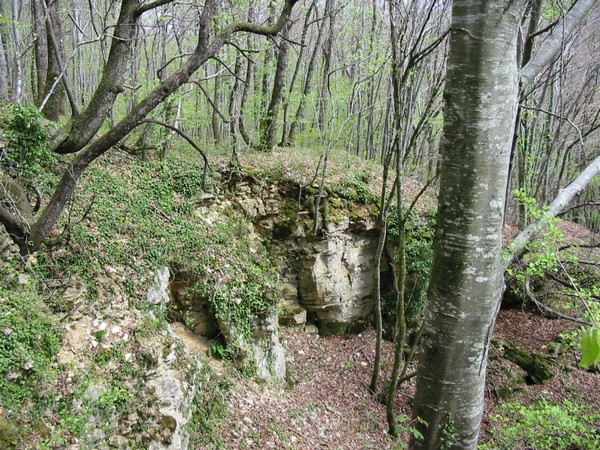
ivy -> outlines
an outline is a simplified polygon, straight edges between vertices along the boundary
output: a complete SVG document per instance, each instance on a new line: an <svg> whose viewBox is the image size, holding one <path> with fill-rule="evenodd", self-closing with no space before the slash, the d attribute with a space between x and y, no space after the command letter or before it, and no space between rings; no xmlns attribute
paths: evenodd
<svg viewBox="0 0 600 450"><path fill-rule="evenodd" d="M486 443L478 447L482 450L506 450L518 448L531 448L542 450L592 449L600 447L600 437L597 433L594 425L600 418L597 413L589 414L579 405L568 399L564 399L561 404L553 403L543 398L529 406L516 402L505 403L498 408L498 413L491 416L492 422L491 437Z"/></svg>
<svg viewBox="0 0 600 450"><path fill-rule="evenodd" d="M11 292L4 288L0 288L0 405L14 412L18 411L23 401L31 397L37 384L43 380L47 375L54 357L58 352L61 346L62 334L58 325L51 316L45 312L45 306L42 299L33 291L17 292Z"/></svg>
<svg viewBox="0 0 600 450"><path fill-rule="evenodd" d="M412 319L425 307L430 267L433 254L433 244L436 222L436 213L432 211L422 213L418 213L412 210L405 224L405 237L406 269L407 273L406 282L407 307L406 311L407 319ZM392 207L388 220L389 236L393 243L399 237L397 208Z"/></svg>

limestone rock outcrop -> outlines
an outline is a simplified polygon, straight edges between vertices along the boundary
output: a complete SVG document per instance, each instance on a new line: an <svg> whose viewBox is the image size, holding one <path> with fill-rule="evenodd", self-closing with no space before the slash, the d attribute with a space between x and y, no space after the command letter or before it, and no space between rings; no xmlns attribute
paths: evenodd
<svg viewBox="0 0 600 450"><path fill-rule="evenodd" d="M312 232L311 194L305 192L304 197L298 191L300 187L287 184L268 184L263 180L247 177L232 186L229 201L238 205L255 225L257 232L271 253L283 262L279 268L283 287L282 310L280 319L283 324L301 327L307 322L316 324L321 334L341 334L360 331L370 323L374 306L375 281L374 258L378 236L371 210L365 206L342 201L330 192L326 192L321 213L323 225L315 236ZM382 264L384 284L391 285L385 260Z"/></svg>

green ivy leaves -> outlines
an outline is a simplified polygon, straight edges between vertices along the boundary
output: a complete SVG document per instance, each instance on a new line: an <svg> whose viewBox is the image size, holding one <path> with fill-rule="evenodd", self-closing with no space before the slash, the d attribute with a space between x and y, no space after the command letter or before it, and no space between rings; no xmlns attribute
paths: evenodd
<svg viewBox="0 0 600 450"><path fill-rule="evenodd" d="M600 361L600 328L595 325L584 332L583 336L580 343L580 347L583 355L580 361L580 366L585 369L589 368Z"/></svg>

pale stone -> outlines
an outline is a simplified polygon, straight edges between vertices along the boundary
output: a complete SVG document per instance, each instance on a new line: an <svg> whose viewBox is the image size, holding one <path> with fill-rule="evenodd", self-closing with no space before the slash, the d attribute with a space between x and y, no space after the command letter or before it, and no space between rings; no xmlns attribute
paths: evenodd
<svg viewBox="0 0 600 450"><path fill-rule="evenodd" d="M153 275L153 282L147 292L147 303L156 305L161 304L166 304L170 303L169 290L170 272L169 268L165 266L156 270Z"/></svg>

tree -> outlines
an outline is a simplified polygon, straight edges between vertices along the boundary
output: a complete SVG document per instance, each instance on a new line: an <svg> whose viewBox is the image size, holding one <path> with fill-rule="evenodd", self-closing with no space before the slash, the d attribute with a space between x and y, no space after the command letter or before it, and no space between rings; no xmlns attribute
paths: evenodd
<svg viewBox="0 0 600 450"><path fill-rule="evenodd" d="M456 0L453 5L449 60L444 97L445 101L438 218L426 313L413 414L423 438L412 440L415 449L457 448L470 449L476 446L482 416L488 347L504 287L503 275L505 266L501 256L503 216L512 138L519 90L516 46L523 1L482 2L471 0ZM522 89L553 60L545 56L534 56L523 68ZM541 58L545 58L532 74L525 69Z"/></svg>
<svg viewBox="0 0 600 450"><path fill-rule="evenodd" d="M299 0L285 0L282 10L274 24L268 26L249 22L235 21L215 30L214 21L218 13L219 1L207 0L200 14L196 47L178 68L159 82L157 87L136 103L122 119L100 136L95 137L107 114L111 111L117 97L124 89L124 79L131 49L140 25L140 18L144 13L171 2L171 0L159 0L145 4L140 0L123 0L118 20L115 27L109 56L103 69L102 78L86 109L73 117L61 133L51 149L59 154L76 154L69 163L47 206L33 223L22 218L29 217L29 211L19 211L6 206L0 206L0 221L13 231L22 250L26 253L39 247L52 230L72 193L81 174L95 160L109 150L144 121L145 117L187 81L202 65L216 54L235 33L246 32L265 35L275 35L284 27L293 7ZM8 194L5 188L0 194L4 197Z"/></svg>
<svg viewBox="0 0 600 450"><path fill-rule="evenodd" d="M291 25L289 22L284 27L281 34L281 38L278 44L277 59L276 67L270 99L267 107L264 113L260 119L260 133L258 147L259 151L271 151L277 143L276 140L278 125L278 119L280 107L283 99L283 91L285 87L288 62L288 53L289 45L288 41Z"/></svg>

